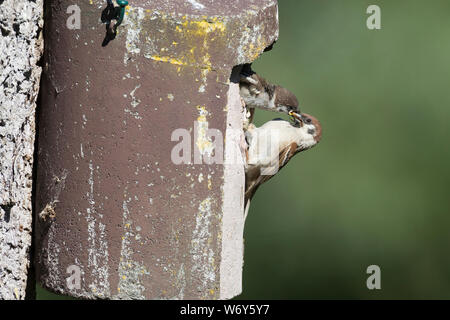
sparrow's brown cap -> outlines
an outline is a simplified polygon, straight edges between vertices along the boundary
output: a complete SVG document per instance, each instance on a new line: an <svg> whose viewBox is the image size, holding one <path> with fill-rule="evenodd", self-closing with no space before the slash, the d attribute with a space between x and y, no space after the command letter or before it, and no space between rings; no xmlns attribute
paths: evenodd
<svg viewBox="0 0 450 320"><path fill-rule="evenodd" d="M278 86L275 91L276 95L276 104L279 105L283 105L288 107L292 107L292 111L299 112L298 107L299 104L296 96L291 92L287 89L280 86Z"/></svg>

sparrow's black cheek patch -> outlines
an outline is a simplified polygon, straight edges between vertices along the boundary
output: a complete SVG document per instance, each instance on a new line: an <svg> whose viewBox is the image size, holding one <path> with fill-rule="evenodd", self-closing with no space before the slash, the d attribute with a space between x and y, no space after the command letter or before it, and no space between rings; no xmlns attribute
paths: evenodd
<svg viewBox="0 0 450 320"><path fill-rule="evenodd" d="M312 134L311 135L315 133L315 130L313 129L308 129L307 133L308 131L308 134Z"/></svg>

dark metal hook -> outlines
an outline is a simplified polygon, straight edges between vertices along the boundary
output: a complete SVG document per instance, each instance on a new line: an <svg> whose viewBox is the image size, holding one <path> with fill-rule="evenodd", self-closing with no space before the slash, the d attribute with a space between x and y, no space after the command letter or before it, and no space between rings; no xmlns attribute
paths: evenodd
<svg viewBox="0 0 450 320"><path fill-rule="evenodd" d="M106 35L103 41L102 46L106 46L111 40L115 39L117 32L117 28L123 21L125 14L125 9L129 2L125 0L115 0L119 6L115 7L112 0L107 0L107 6L102 12L101 19L102 23L106 23ZM114 23L113 20L117 20Z"/></svg>

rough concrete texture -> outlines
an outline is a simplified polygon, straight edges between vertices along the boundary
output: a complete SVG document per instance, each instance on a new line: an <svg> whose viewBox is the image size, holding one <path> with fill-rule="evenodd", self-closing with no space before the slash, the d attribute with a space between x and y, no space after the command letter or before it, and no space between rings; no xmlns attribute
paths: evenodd
<svg viewBox="0 0 450 320"><path fill-rule="evenodd" d="M42 1L14 0L0 0L0 158L0 299L25 299L31 240L32 214L32 172L35 131L35 110L41 70L37 65L41 55L43 42L41 32L43 26L42 13Z"/></svg>
<svg viewBox="0 0 450 320"><path fill-rule="evenodd" d="M242 161L223 165L223 157L213 143L225 144L225 159L242 159L239 147L242 140L242 111L237 80L238 65L251 62L276 40L278 33L277 3L273 0L131 1L116 38L102 48L106 28L99 21L106 2L101 0L81 1L62 0L49 2L46 12L47 33L39 133L36 199L37 223L37 264L38 278L45 287L53 291L83 298L128 299L227 299L241 293L243 256L243 205L244 171ZM71 30L66 27L67 8L76 3L81 9L81 29ZM175 147L188 139L190 164L175 164L171 158ZM68 286L66 280L71 274L66 271L73 266L80 271L80 286ZM184 129L185 137L173 136L175 129ZM210 136L207 129L217 129L220 135ZM208 157L218 159L220 163L206 164ZM203 164L192 163L203 157Z"/></svg>

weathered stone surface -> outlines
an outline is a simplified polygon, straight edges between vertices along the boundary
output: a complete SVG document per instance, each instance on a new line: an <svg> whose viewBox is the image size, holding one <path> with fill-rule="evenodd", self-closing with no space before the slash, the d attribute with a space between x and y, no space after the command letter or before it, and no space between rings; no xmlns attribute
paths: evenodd
<svg viewBox="0 0 450 320"><path fill-rule="evenodd" d="M30 264L29 257L31 241L32 215L32 205L31 201L32 187L32 172L35 130L35 110L41 70L37 65L41 55L43 42L41 32L43 26L42 13L42 0L33 1L23 0L0 0L0 299L25 299L27 275Z"/></svg>
<svg viewBox="0 0 450 320"><path fill-rule="evenodd" d="M225 145L225 158L230 159L240 152L239 148L242 138L242 112L237 81L237 65L252 61L276 40L278 33L277 4L275 0L185 1L131 1L116 38L102 48L102 42L106 32L99 20L106 1L61 1L49 3L47 21L45 69L40 120L36 201L37 221L37 256L38 278L45 287L56 292L87 298L140 299L226 299L241 293L243 246L243 203L244 171L242 163L220 164L174 164L171 155L180 138L172 135L176 129L185 129L192 141L191 163L200 157L214 156L213 138L208 135L208 129L218 129L222 136L216 139ZM67 7L76 3L81 9L81 30L70 30L66 27ZM67 269L72 264L81 270L81 288L71 288L66 285Z"/></svg>

